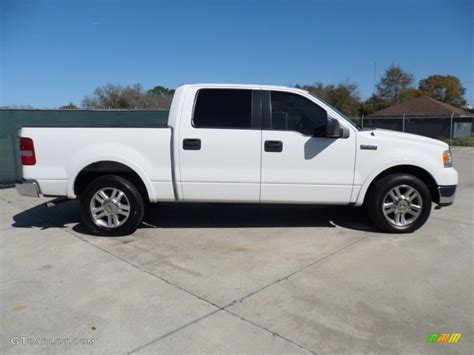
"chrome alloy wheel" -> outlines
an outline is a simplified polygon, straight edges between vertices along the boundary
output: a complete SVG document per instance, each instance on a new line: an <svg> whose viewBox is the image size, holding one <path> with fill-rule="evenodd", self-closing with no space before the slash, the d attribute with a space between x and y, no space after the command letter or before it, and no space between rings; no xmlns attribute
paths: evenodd
<svg viewBox="0 0 474 355"><path fill-rule="evenodd" d="M412 224L420 217L423 206L421 195L416 189L408 185L398 185L390 190L385 196L383 202L383 212L386 219L393 225L400 227L405 227Z"/></svg>
<svg viewBox="0 0 474 355"><path fill-rule="evenodd" d="M112 187L105 187L96 192L93 196L90 203L90 210L93 221L97 226L109 228L116 228L124 224L130 216L130 203L124 192Z"/></svg>

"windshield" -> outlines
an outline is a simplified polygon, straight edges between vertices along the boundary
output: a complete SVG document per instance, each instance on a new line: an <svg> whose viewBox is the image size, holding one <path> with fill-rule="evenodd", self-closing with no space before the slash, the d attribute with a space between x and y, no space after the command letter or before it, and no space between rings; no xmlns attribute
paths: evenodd
<svg viewBox="0 0 474 355"><path fill-rule="evenodd" d="M328 106L333 110L343 117L349 123L358 130L362 130L358 123L357 123L351 118L337 109L335 108L319 97L309 92L308 92L310 95L314 97Z"/></svg>

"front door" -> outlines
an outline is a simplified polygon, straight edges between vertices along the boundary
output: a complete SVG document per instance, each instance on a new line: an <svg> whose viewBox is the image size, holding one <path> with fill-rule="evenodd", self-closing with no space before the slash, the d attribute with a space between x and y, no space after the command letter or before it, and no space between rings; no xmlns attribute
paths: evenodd
<svg viewBox="0 0 474 355"><path fill-rule="evenodd" d="M261 202L302 203L349 203L351 194L354 175L355 151L355 135L351 131L348 138L324 138L327 119L327 112L313 101L299 94L279 91L262 92L263 104L262 157Z"/></svg>
<svg viewBox="0 0 474 355"><path fill-rule="evenodd" d="M261 143L259 91L239 89L207 88L196 90L189 90L188 95L193 96L185 99L195 104L182 113L179 134L179 155L180 173L178 177L182 191L183 199L187 201L193 201L258 202L260 193L260 180L261 158L260 149Z"/></svg>

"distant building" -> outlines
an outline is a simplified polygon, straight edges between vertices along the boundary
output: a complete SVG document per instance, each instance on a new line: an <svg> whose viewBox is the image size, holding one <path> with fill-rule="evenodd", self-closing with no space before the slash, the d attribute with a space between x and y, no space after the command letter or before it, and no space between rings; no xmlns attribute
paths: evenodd
<svg viewBox="0 0 474 355"><path fill-rule="evenodd" d="M461 109L425 96L420 96L373 113L364 118L364 126L369 126L418 134L435 138L449 138L452 133L452 138L458 138L472 135L474 115Z"/></svg>

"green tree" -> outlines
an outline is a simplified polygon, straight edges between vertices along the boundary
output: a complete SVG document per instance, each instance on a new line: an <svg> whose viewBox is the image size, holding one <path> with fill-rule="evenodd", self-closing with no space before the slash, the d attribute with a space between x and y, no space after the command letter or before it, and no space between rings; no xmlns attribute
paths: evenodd
<svg viewBox="0 0 474 355"><path fill-rule="evenodd" d="M361 103L359 109L359 115L362 116L366 116L372 113L383 109L388 107L389 105L387 102L376 95L372 95L370 98L362 102Z"/></svg>
<svg viewBox="0 0 474 355"><path fill-rule="evenodd" d="M337 109L352 117L357 116L360 104L360 98L358 94L358 89L357 84L349 82L340 83L336 85L332 84L325 85L317 81L315 84L309 85L297 86L297 87L304 89L325 101Z"/></svg>
<svg viewBox="0 0 474 355"><path fill-rule="evenodd" d="M174 89L170 89L162 86L156 86L152 89L148 90L148 94L149 93L153 95L164 97L171 97L173 96L175 91Z"/></svg>
<svg viewBox="0 0 474 355"><path fill-rule="evenodd" d="M415 88L406 88L402 93L400 98L400 102L406 101L412 99L416 97L422 96L423 94L419 89Z"/></svg>
<svg viewBox="0 0 474 355"><path fill-rule="evenodd" d="M404 70L397 65L391 65L385 72L381 78L377 86L377 90L376 95L381 99L385 101L388 105L392 105L403 101L407 94L407 91L413 89L414 75Z"/></svg>
<svg viewBox="0 0 474 355"><path fill-rule="evenodd" d="M457 77L449 75L444 76L442 75L432 75L419 81L419 90L424 94L430 97L457 107L462 107L466 105L466 101L464 97L465 89Z"/></svg>
<svg viewBox="0 0 474 355"><path fill-rule="evenodd" d="M59 109L71 110L78 109L78 108L74 103L70 102L68 103L70 104L59 107Z"/></svg>

